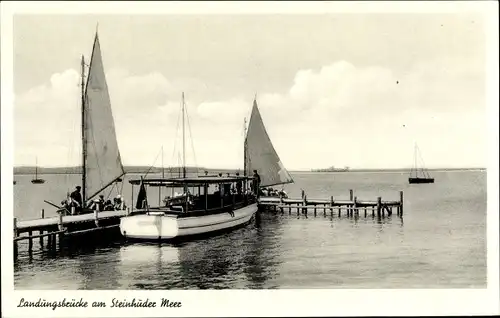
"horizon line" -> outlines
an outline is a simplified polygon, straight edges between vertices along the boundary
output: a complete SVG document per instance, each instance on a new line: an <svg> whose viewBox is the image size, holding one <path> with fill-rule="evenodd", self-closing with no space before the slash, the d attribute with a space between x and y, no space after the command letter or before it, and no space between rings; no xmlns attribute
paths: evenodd
<svg viewBox="0 0 500 318"><path fill-rule="evenodd" d="M295 172L344 172L364 170L406 170L414 168L410 166L402 167L396 167L364 168L349 168L348 170L344 170L340 167L339 170L331 171L311 171L313 170L322 169L320 168L294 169L287 169L288 171ZM83 167L81 165L71 166L48 166L22 165L14 166L12 168L36 168L34 167L45 169L67 169L71 168L76 169ZM483 169L487 169L487 167L477 166L448 167L447 167L442 166L440 167L428 167L424 169L429 170L450 170ZM124 168L141 168L154 169L152 168L161 169L178 168L182 168L183 166L164 166L132 165L123 165ZM214 170L240 170L244 169L240 167L236 168L227 168L217 167L215 168L199 166L185 166L187 168L192 168Z"/></svg>

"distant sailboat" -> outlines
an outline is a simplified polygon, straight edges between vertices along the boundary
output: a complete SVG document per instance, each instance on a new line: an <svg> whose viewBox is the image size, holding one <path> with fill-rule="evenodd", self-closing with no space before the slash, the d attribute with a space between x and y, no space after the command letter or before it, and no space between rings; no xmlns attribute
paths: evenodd
<svg viewBox="0 0 500 318"><path fill-rule="evenodd" d="M45 180L40 178L38 178L38 169L37 158L36 160L35 171L35 175L34 179L31 180L31 183L34 184L41 184L45 183Z"/></svg>
<svg viewBox="0 0 500 318"><path fill-rule="evenodd" d="M119 180L125 173L122 163L117 141L109 94L102 59L98 35L96 31L86 82L85 78L85 61L83 55L81 59L81 125L82 167L81 194L83 205L83 213L92 212L87 207L90 200Z"/></svg>
<svg viewBox="0 0 500 318"><path fill-rule="evenodd" d="M414 165L410 172L409 183L410 184L419 184L434 183L434 178L432 178L425 167L424 168L423 160L420 161L422 161L422 165L419 169L418 166L417 159L421 157L419 149L416 143L415 142L414 155Z"/></svg>
<svg viewBox="0 0 500 318"><path fill-rule="evenodd" d="M282 185L295 182L281 161L272 143L264 125L261 115L258 108L256 100L254 101L245 142L245 174L251 176L256 169L261 178L260 188L278 185Z"/></svg>

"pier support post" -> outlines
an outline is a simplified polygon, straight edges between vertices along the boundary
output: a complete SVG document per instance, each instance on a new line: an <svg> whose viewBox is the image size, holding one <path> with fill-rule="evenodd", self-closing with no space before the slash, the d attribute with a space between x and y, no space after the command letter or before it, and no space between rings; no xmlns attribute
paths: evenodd
<svg viewBox="0 0 500 318"><path fill-rule="evenodd" d="M359 209L357 207L357 197L355 196L353 200L353 205L354 213L357 215L359 215Z"/></svg>
<svg viewBox="0 0 500 318"><path fill-rule="evenodd" d="M32 252L33 246L32 231L29 231L28 234L29 238L28 239L28 253L31 254Z"/></svg>
<svg viewBox="0 0 500 318"><path fill-rule="evenodd" d="M333 206L334 202L333 197L332 195L330 198L330 213L333 218Z"/></svg>
<svg viewBox="0 0 500 318"><path fill-rule="evenodd" d="M94 220L96 227L99 227L98 215L99 213L99 207L98 205L94 211Z"/></svg>
<svg viewBox="0 0 500 318"><path fill-rule="evenodd" d="M42 248L44 243L43 236L41 236L39 239L40 248L41 246ZM40 230L39 233L41 235L45 234L44 233L44 231L42 230Z"/></svg>
<svg viewBox="0 0 500 318"><path fill-rule="evenodd" d="M307 196L304 196L303 203L303 214L307 216Z"/></svg>
<svg viewBox="0 0 500 318"><path fill-rule="evenodd" d="M377 217L380 217L381 215L381 197L378 197L377 200Z"/></svg>
<svg viewBox="0 0 500 318"><path fill-rule="evenodd" d="M367 215L367 208L365 205L364 210L364 216L366 219Z"/></svg>
<svg viewBox="0 0 500 318"><path fill-rule="evenodd" d="M13 231L14 239L18 237L17 220L18 219L14 217L13 220ZM16 258L18 254L18 246L17 241L14 241L13 249L14 251L14 258Z"/></svg>
<svg viewBox="0 0 500 318"><path fill-rule="evenodd" d="M400 201L399 216L402 217L403 215L403 191L400 191Z"/></svg>
<svg viewBox="0 0 500 318"><path fill-rule="evenodd" d="M61 214L59 214L58 225L58 230L61 231L63 230L63 215Z"/></svg>
<svg viewBox="0 0 500 318"><path fill-rule="evenodd" d="M283 200L283 198L280 194L280 211L282 215L284 212L283 203L284 205Z"/></svg>
<svg viewBox="0 0 500 318"><path fill-rule="evenodd" d="M353 190L351 189L349 189L349 200L352 202L354 199ZM352 205L348 205L348 216L352 216L353 214L353 210Z"/></svg>
<svg viewBox="0 0 500 318"><path fill-rule="evenodd" d="M59 214L58 226L58 230L61 231L62 231L66 228L64 228L63 220L63 216L62 214L63 213ZM59 240L59 244L62 245L64 233L60 233L58 234ZM54 234L54 244L52 245L56 246L55 245L56 238Z"/></svg>

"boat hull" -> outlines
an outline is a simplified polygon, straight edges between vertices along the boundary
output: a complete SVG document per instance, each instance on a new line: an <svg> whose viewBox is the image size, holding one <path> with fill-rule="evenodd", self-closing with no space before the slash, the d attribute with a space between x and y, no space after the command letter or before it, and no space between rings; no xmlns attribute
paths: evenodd
<svg viewBox="0 0 500 318"><path fill-rule="evenodd" d="M409 178L409 184L423 184L434 183L434 178Z"/></svg>
<svg viewBox="0 0 500 318"><path fill-rule="evenodd" d="M45 180L43 179L35 179L31 180L31 183L34 184L41 184L45 183Z"/></svg>
<svg viewBox="0 0 500 318"><path fill-rule="evenodd" d="M225 212L200 216L184 217L160 213L141 214L133 215L121 218L120 223L120 232L126 238L145 240L169 240L201 235L228 230L234 228L241 226L249 222L256 212L258 208L256 203L234 210L232 214Z"/></svg>

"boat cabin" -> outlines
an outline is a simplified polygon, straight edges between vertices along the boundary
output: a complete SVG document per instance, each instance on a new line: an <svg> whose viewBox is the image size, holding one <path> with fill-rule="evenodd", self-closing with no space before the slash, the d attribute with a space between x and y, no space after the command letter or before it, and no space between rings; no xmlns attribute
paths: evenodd
<svg viewBox="0 0 500 318"><path fill-rule="evenodd" d="M237 176L205 176L174 178L146 179L137 179L128 181L132 184L132 200L134 197L134 186L139 184L140 188L136 201L132 203L132 213L144 213L161 212L161 214L175 214L185 216L192 216L221 213L235 210L256 202L256 196L250 191L251 187L249 183L252 179L251 177ZM150 187L154 187L158 188L158 203L155 207L151 205L147 194ZM162 188L168 189L162 195ZM152 192L150 188L148 192Z"/></svg>

